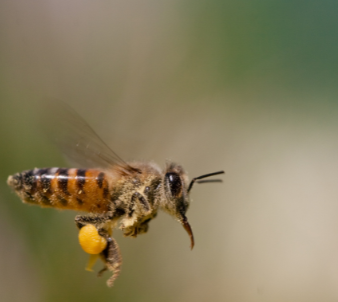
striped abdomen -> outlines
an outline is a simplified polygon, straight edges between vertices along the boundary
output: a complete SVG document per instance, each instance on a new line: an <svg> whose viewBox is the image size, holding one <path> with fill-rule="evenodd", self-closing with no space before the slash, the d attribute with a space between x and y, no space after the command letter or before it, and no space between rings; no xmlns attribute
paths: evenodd
<svg viewBox="0 0 338 302"><path fill-rule="evenodd" d="M63 209L68 209L98 213L109 211L110 197L108 184L106 174L100 171L92 169L76 169L54 168L48 168L46 169L35 169L22 172L9 177L7 182L16 192L23 202L39 205L43 207L53 207Z"/></svg>

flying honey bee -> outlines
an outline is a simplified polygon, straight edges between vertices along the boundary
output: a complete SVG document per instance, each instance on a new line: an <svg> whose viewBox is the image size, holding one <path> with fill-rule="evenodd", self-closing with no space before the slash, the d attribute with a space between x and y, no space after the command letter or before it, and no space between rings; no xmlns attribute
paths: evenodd
<svg viewBox="0 0 338 302"><path fill-rule="evenodd" d="M65 129L58 142L67 156L86 167L91 166L97 167L84 169L74 168L46 168L29 170L9 176L7 182L20 198L25 203L55 208L89 212L89 215L76 215L75 220L76 225L79 229L79 238L80 244L84 250L91 255L88 270L99 256L104 263L104 267L98 274L110 269L112 275L107 282L108 287L113 286L114 281L119 275L122 262L120 251L116 241L112 236L112 229L119 227L125 236L135 237L148 231L149 222L156 217L158 210L161 209L173 216L184 228L190 237L191 250L195 244L192 230L186 216L190 203L189 194L195 182L221 182L217 179L199 181L204 178L225 173L220 171L193 178L189 183L188 177L182 166L172 162L167 162L165 169L161 170L157 165L151 162L125 162L111 150L82 118L74 111L63 103L53 103L53 108L58 107L58 119Z"/></svg>

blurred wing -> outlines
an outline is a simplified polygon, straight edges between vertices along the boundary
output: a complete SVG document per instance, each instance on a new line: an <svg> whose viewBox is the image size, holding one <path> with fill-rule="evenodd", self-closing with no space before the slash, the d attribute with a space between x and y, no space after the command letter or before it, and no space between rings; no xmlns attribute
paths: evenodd
<svg viewBox="0 0 338 302"><path fill-rule="evenodd" d="M124 161L111 149L107 145L95 132L80 115L75 112L72 108L63 102L56 100L49 100L43 104L44 111L42 119L42 126L46 129L48 134L61 150L68 160L82 167L97 167L106 168L118 165L127 173L139 172L138 170L130 166Z"/></svg>

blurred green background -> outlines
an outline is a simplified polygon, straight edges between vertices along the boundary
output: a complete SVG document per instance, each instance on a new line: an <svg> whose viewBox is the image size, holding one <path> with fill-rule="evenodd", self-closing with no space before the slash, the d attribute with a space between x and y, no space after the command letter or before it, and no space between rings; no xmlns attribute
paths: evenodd
<svg viewBox="0 0 338 302"><path fill-rule="evenodd" d="M0 2L0 295L0 301L173 301L177 302L198 301L338 301L338 296L338 51L338 1L116 1L112 0L84 1L13 0ZM181 226L163 212L151 223L149 232L135 239L123 238L119 231L115 232L124 260L121 274L112 290L106 287L107 274L100 278L84 270L87 257L78 244L73 212L59 211L24 205L6 185L7 175L36 167L66 166L62 156L40 133L38 100L53 97L66 101L79 112L123 159L153 160L163 167L167 158L181 163L192 177L222 169L226 171L223 184L197 184L192 192L193 203L187 214L196 238L195 250L189 251L189 238Z"/></svg>

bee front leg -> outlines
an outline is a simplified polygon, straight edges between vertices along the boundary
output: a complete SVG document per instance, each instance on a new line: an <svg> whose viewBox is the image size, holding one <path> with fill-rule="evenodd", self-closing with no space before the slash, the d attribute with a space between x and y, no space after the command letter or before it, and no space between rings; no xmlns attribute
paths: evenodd
<svg viewBox="0 0 338 302"><path fill-rule="evenodd" d="M149 212L151 208L149 203L143 195L137 192L133 195L136 195L136 197L139 201L143 208L145 212Z"/></svg>
<svg viewBox="0 0 338 302"><path fill-rule="evenodd" d="M126 216L121 222L120 230L121 229L122 229L125 236L137 237L138 233L138 222L142 220L144 216L147 216L151 210L151 207L149 203L146 199L141 193L137 192L135 192L132 196L128 207L126 210L127 215Z"/></svg>
<svg viewBox="0 0 338 302"><path fill-rule="evenodd" d="M135 205L138 200L145 212L149 212L150 210L150 205L149 203L141 193L137 192L135 192L132 196L128 210L128 215L130 218L135 210Z"/></svg>
<svg viewBox="0 0 338 302"><path fill-rule="evenodd" d="M103 260L105 264L105 267L100 271L98 275L101 276L103 272L107 270L107 269L112 272L113 272L113 274L107 281L107 283L108 287L112 287L115 280L119 275L121 269L122 259L119 247L115 239L111 237L107 237L107 246L106 248L100 255Z"/></svg>

